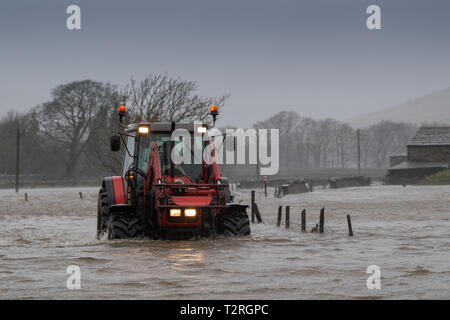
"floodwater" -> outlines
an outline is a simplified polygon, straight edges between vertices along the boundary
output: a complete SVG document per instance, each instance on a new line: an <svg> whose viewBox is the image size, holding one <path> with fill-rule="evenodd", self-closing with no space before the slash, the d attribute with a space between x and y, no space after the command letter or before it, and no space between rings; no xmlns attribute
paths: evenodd
<svg viewBox="0 0 450 320"><path fill-rule="evenodd" d="M0 299L306 299L450 299L450 186L423 187L415 186L374 186L335 190L317 190L313 193L287 196L281 199L273 199L273 190L269 188L269 198L264 198L263 190L258 190L256 199L265 224L252 224L252 236L239 239L222 238L186 241L122 240L95 240L97 188L34 189L24 190L17 194L10 190L0 190ZM300 233L300 210L306 208L308 232L318 222L320 207L325 207L325 234ZM69 290L66 286L68 265L78 265L81 271L81 290ZM291 205L291 228L276 227L276 213L279 205ZM381 288L369 290L366 283L369 276L366 272L369 265L377 265L381 272ZM236 201L249 202L250 190L236 191ZM352 217L354 237L348 237L346 214ZM25 191L29 194L28 201L23 200ZM83 192L83 201L77 194Z"/></svg>

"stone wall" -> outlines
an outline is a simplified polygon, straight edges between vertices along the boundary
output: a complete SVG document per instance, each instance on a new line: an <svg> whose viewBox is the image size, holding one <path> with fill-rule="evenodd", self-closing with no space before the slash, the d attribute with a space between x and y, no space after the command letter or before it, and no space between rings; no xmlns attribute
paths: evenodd
<svg viewBox="0 0 450 320"><path fill-rule="evenodd" d="M330 178L329 183L331 188L340 188L353 187L366 186L370 186L371 182L371 178L370 177L360 176L356 176L354 177L334 178Z"/></svg>
<svg viewBox="0 0 450 320"><path fill-rule="evenodd" d="M281 186L283 195L292 194L305 193L311 191L308 184L304 181L302 181L296 180L289 184L285 184Z"/></svg>
<svg viewBox="0 0 450 320"><path fill-rule="evenodd" d="M417 162L450 162L450 145L448 146L408 146L408 161Z"/></svg>
<svg viewBox="0 0 450 320"><path fill-rule="evenodd" d="M445 169L443 168L433 167L431 168L418 168L412 169L388 170L388 173L385 179L385 184L415 184L419 182L429 175L432 175Z"/></svg>
<svg viewBox="0 0 450 320"><path fill-rule="evenodd" d="M394 155L390 156L390 167L393 167L403 162L407 161L407 156L406 154L404 155Z"/></svg>

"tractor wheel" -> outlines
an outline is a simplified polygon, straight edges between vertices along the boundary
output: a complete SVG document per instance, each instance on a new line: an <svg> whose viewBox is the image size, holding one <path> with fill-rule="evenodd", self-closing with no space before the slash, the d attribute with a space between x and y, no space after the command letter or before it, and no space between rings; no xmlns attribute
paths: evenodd
<svg viewBox="0 0 450 320"><path fill-rule="evenodd" d="M225 215L223 218L223 234L226 236L244 236L250 234L250 224L248 216L246 212L238 211L239 212L234 212L230 214Z"/></svg>
<svg viewBox="0 0 450 320"><path fill-rule="evenodd" d="M108 223L108 239L117 239L138 238L143 236L143 226L141 220L134 216L126 215L116 212L111 214Z"/></svg>
<svg viewBox="0 0 450 320"><path fill-rule="evenodd" d="M109 219L110 213L109 215L109 210L110 204L106 190L106 189L102 188L99 192L98 199L97 221L97 239L99 239L106 229L107 223Z"/></svg>

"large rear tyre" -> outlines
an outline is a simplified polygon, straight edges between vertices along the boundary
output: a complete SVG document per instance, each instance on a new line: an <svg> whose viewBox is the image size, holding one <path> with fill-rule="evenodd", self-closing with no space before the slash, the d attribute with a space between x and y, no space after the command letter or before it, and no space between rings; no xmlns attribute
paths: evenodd
<svg viewBox="0 0 450 320"><path fill-rule="evenodd" d="M143 237L144 233L144 229L141 220L134 216L127 214L122 214L118 212L115 212L110 215L107 228L108 235L108 239L119 239L138 238Z"/></svg>
<svg viewBox="0 0 450 320"><path fill-rule="evenodd" d="M228 214L223 217L223 234L226 236L243 236L250 235L250 222L247 214L245 210L243 211L234 211Z"/></svg>
<svg viewBox="0 0 450 320"><path fill-rule="evenodd" d="M107 223L109 219L110 215L109 210L110 206L110 202L108 198L107 192L105 188L101 188L99 192L98 199L97 221L97 239L100 239L103 233L106 231Z"/></svg>

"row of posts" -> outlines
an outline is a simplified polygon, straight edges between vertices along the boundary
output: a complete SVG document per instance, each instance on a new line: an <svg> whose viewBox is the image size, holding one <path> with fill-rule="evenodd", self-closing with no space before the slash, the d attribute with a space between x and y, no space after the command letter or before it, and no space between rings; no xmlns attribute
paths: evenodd
<svg viewBox="0 0 450 320"><path fill-rule="evenodd" d="M320 212L320 216L319 223L316 227L314 232L324 233L324 218L325 210L323 207ZM290 226L290 206L286 206L285 209L285 228L289 228ZM301 231L304 232L306 231L306 211L304 208L301 213ZM278 209L277 223L277 227L280 227L282 219L282 206L279 206Z"/></svg>
<svg viewBox="0 0 450 320"><path fill-rule="evenodd" d="M28 201L28 193L25 193L24 196L24 200L27 201ZM82 192L79 192L80 201L81 200L83 200L83 196Z"/></svg>
<svg viewBox="0 0 450 320"><path fill-rule="evenodd" d="M319 223L312 230L312 232L324 233L325 217L325 208L322 208L320 211ZM306 233L306 209L303 209L301 213L301 231ZM285 228L290 228L290 206L285 206ZM278 209L277 223L277 227L280 227L282 219L282 206L279 206ZM348 223L349 236L353 236L352 224L350 215L347 215L347 225Z"/></svg>
<svg viewBox="0 0 450 320"><path fill-rule="evenodd" d="M251 220L253 224L255 221L255 216L258 223L262 223L263 221L258 207L255 201L255 191L251 191ZM325 208L322 208L320 212L319 225L314 228L315 232L324 233L325 213ZM306 233L306 211L304 208L301 213L301 231ZM290 228L290 206L286 206L285 211L285 228ZM277 223L277 227L280 227L282 218L282 206L279 206L278 209ZM350 215L347 215L347 220L349 232L349 236L353 236L352 224ZM83 199L82 191L78 193L81 200ZM28 193L25 193L25 201L28 201Z"/></svg>
<svg viewBox="0 0 450 320"><path fill-rule="evenodd" d="M251 190L251 219L252 223L255 223L255 217L258 223L263 222L260 212L257 205L255 201L255 191ZM315 228L312 229L312 232L324 233L325 217L325 207L320 210L319 224L317 224ZM290 206L285 206L285 228L290 228ZM304 208L301 213L301 231L306 233L306 211ZM282 206L279 206L278 209L277 223L277 227L280 227L282 219ZM347 221L349 233L349 236L353 236L352 224L350 215L347 215Z"/></svg>

